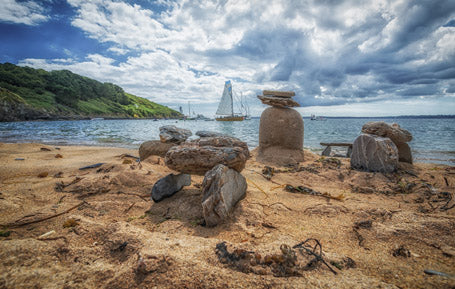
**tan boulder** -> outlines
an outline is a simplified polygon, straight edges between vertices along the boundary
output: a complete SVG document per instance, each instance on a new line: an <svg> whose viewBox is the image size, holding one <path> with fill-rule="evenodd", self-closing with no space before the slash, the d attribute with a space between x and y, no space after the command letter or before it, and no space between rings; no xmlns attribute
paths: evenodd
<svg viewBox="0 0 455 289"><path fill-rule="evenodd" d="M142 161L153 155L157 156L164 157L169 149L177 144L173 143L164 143L158 140L153 140L151 141L147 141L141 144L139 148L139 156L141 161Z"/></svg>

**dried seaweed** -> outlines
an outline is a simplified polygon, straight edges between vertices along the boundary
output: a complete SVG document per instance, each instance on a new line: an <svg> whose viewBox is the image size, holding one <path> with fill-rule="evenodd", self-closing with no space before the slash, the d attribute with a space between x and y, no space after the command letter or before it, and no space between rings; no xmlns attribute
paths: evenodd
<svg viewBox="0 0 455 289"><path fill-rule="evenodd" d="M328 193L322 193L314 190L308 187L300 186L295 187L291 185L287 184L284 189L289 192L294 193L306 194L314 196L318 196L339 201L343 201L345 197L344 194L339 194L338 196L334 196Z"/></svg>

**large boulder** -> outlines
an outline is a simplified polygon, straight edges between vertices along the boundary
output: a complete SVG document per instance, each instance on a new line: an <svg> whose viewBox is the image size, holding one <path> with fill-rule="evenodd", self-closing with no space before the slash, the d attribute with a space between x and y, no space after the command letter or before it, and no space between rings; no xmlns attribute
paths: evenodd
<svg viewBox="0 0 455 289"><path fill-rule="evenodd" d="M238 147L225 147L201 146L185 144L186 145L174 146L168 151L165 158L165 164L172 169L183 173L200 175L204 175L209 170L218 164L223 164L239 172L244 169L247 158L244 148Z"/></svg>
<svg viewBox="0 0 455 289"><path fill-rule="evenodd" d="M240 173L221 164L219 164L206 173L202 185L203 198L202 202L203 214L207 226L212 227L220 223L230 215L233 210L236 203L244 197L246 193L247 185L245 178Z"/></svg>
<svg viewBox="0 0 455 289"><path fill-rule="evenodd" d="M304 154L303 151L303 146L304 124L301 116L295 109L287 108L269 107L263 111L260 121L259 136L259 144L257 160L264 163L269 163L273 165L281 165L294 164L303 161Z"/></svg>
<svg viewBox="0 0 455 289"><path fill-rule="evenodd" d="M220 136L216 137L204 137L199 139L188 141L187 144L200 146L200 147L204 146L223 147L237 147L242 148L244 153L247 158L249 158L249 151L247 143L242 141L239 139L234 137L226 136Z"/></svg>
<svg viewBox="0 0 455 289"><path fill-rule="evenodd" d="M141 144L139 148L139 156L141 161L142 161L148 158L149 156L154 155L162 157L164 157L169 149L177 144L171 143L162 143L161 141L157 140L153 140L151 141L147 141Z"/></svg>
<svg viewBox="0 0 455 289"><path fill-rule="evenodd" d="M378 172L389 173L395 171L398 165L398 151L396 145L388 138L381 137L374 135L366 134L362 134L358 137L357 137L353 144L351 159L351 167L354 169L372 172Z"/></svg>
<svg viewBox="0 0 455 289"><path fill-rule="evenodd" d="M160 134L160 138L161 142L166 143L172 143L179 144L183 142L189 137L193 134L190 130L179 128L173 125L167 125L159 128Z"/></svg>
<svg viewBox="0 0 455 289"><path fill-rule="evenodd" d="M368 122L362 126L362 132L366 134L370 134L390 138L395 144L400 143L404 143L408 142L412 140L412 135L408 130L402 129L399 125L395 123L391 125L381 121L374 122Z"/></svg>
<svg viewBox="0 0 455 289"><path fill-rule="evenodd" d="M218 132L210 131L198 131L197 130L196 135L202 138L209 137L216 137L225 136L227 135Z"/></svg>
<svg viewBox="0 0 455 289"><path fill-rule="evenodd" d="M154 202L158 202L173 195L177 192L181 190L185 186L189 186L191 183L191 176L187 174L180 174L176 175L170 174L157 181L153 187L151 193L151 197Z"/></svg>

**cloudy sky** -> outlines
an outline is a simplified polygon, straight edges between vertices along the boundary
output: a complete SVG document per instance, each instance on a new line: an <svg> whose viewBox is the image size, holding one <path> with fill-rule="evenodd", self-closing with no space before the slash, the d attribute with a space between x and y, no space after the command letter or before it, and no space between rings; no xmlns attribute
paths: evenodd
<svg viewBox="0 0 455 289"><path fill-rule="evenodd" d="M259 115L265 107L255 98L263 89L292 90L296 92L296 100L303 106L298 109L303 115L313 114L332 116L372 116L426 114L455 114L455 0L384 1L336 0L280 1L246 0L198 1L145 0L127 1L101 0L56 0L26 1L0 0L0 61L49 70L67 69L103 82L111 82L122 86L126 91L175 108L182 106L186 112L189 102L193 111L212 116L220 99L225 81L231 80L236 94L247 99L253 115Z"/></svg>

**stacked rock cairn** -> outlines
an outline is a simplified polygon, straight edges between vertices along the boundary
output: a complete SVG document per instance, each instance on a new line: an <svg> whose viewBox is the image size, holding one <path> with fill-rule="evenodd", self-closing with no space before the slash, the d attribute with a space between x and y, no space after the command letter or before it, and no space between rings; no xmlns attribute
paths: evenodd
<svg viewBox="0 0 455 289"><path fill-rule="evenodd" d="M259 143L257 159L259 162L281 166L302 162L304 158L303 148L304 126L303 120L300 114L291 107L296 107L301 106L291 98L296 94L291 91L278 91L264 90L262 95L257 96L263 104L272 106L263 111L260 119L259 138Z"/></svg>
<svg viewBox="0 0 455 289"><path fill-rule="evenodd" d="M367 122L362 128L362 134L354 141L352 150L351 161L351 167L355 169L376 172L390 173L396 170L398 166L398 162L404 162L412 164L412 155L411 150L407 142L412 141L412 134L395 123L390 125L384 122Z"/></svg>
<svg viewBox="0 0 455 289"><path fill-rule="evenodd" d="M249 152L247 144L236 138L223 135L213 132L202 131L195 134L202 137L191 141L186 139L192 135L191 131L171 126L160 127L160 143L171 144L167 149L156 141L145 142L140 149L140 158L146 155L165 155L165 164L170 168L181 173L168 175L156 182L151 191L151 196L155 203L172 196L184 187L191 185L191 174L204 175L202 186L202 212L206 226L214 226L224 221L232 212L237 202L245 196L247 187L246 179L240 173L243 169L249 156Z"/></svg>

